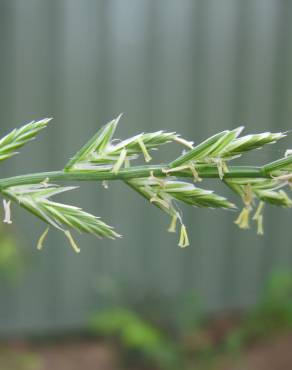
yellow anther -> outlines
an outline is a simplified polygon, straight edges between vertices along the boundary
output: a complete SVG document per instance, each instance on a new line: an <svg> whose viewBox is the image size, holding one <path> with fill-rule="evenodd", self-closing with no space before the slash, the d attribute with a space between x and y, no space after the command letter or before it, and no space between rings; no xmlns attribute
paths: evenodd
<svg viewBox="0 0 292 370"><path fill-rule="evenodd" d="M242 229L248 229L250 227L249 224L250 208L248 207L244 207L238 217L234 222L236 224Z"/></svg>
<svg viewBox="0 0 292 370"><path fill-rule="evenodd" d="M215 160L216 166L217 164L218 174L220 179L223 180L224 176L225 173L229 172L229 170L226 163L220 158L218 158Z"/></svg>
<svg viewBox="0 0 292 370"><path fill-rule="evenodd" d="M184 224L181 225L180 237L178 245L179 246L182 248L184 248L190 245L187 233L186 228Z"/></svg>
<svg viewBox="0 0 292 370"><path fill-rule="evenodd" d="M257 221L257 233L258 235L262 235L264 234L263 227L263 215L259 215Z"/></svg>
<svg viewBox="0 0 292 370"><path fill-rule="evenodd" d="M65 230L67 231L64 231L64 233L67 238L68 239L71 246L76 253L80 253L80 249L73 238L69 230Z"/></svg>
<svg viewBox="0 0 292 370"><path fill-rule="evenodd" d="M147 149L142 139L141 138L137 138L139 139L137 140L140 147L144 156L145 161L147 162L151 161L152 158L147 150Z"/></svg>
<svg viewBox="0 0 292 370"><path fill-rule="evenodd" d="M47 227L40 237L37 244L37 249L40 250L43 248L43 244L46 238L50 228L48 227Z"/></svg>
<svg viewBox="0 0 292 370"><path fill-rule="evenodd" d="M10 199L8 202L6 199L3 199L4 214L4 218L3 222L7 224L12 224L11 215L11 203Z"/></svg>
<svg viewBox="0 0 292 370"><path fill-rule="evenodd" d="M175 141L183 145L184 145L190 149L191 149L195 148L193 146L193 142L191 141L189 141L178 136L175 136L174 141Z"/></svg>
<svg viewBox="0 0 292 370"><path fill-rule="evenodd" d="M124 148L123 148L118 159L113 167L112 172L116 174L117 174L120 169L124 163L126 159L127 153L126 149Z"/></svg>
<svg viewBox="0 0 292 370"><path fill-rule="evenodd" d="M169 203L162 199L157 196L155 196L151 198L150 201L152 203L156 203L160 204L164 207L168 209L169 209L170 206Z"/></svg>
<svg viewBox="0 0 292 370"><path fill-rule="evenodd" d="M263 229L263 215L262 213L264 205L264 202L260 201L260 202L256 211L252 219L257 222L257 233L258 235L262 235L264 234Z"/></svg>

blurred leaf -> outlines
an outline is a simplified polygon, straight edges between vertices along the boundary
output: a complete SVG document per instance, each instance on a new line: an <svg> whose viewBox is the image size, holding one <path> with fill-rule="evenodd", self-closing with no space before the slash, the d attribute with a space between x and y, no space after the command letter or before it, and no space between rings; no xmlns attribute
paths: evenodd
<svg viewBox="0 0 292 370"><path fill-rule="evenodd" d="M23 269L25 262L25 257L23 253L20 249L17 243L17 240L10 235L6 233L1 228L0 247L0 275L3 279L8 280L13 280L18 277Z"/></svg>
<svg viewBox="0 0 292 370"><path fill-rule="evenodd" d="M122 345L128 350L137 350L147 358L157 363L164 368L167 369L177 368L176 366L179 361L179 354L177 349L165 336L161 331L132 311L124 308L118 308L96 314L91 318L90 327L96 334L120 338L119 339Z"/></svg>

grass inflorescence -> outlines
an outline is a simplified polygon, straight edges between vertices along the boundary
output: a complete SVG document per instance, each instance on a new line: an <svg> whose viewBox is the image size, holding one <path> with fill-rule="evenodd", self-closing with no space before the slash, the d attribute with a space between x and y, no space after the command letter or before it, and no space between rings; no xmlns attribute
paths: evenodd
<svg viewBox="0 0 292 370"><path fill-rule="evenodd" d="M114 229L99 218L84 211L78 207L52 201L50 198L60 193L72 190L76 187L54 184L59 181L101 181L106 189L108 181L118 180L122 181L168 215L171 219L168 231L175 232L179 223L180 229L179 246L185 247L190 244L180 205L184 204L204 208L236 209L235 205L225 198L201 186L204 178L212 178L222 182L241 198L243 206L234 223L244 230L250 227L250 221L256 221L258 234L263 234L263 210L266 203L281 207L292 207L292 201L284 189L292 186L292 150L287 150L283 157L263 166L233 166L229 163L249 151L261 148L267 144L272 144L285 137L285 133L272 133L268 132L257 134L242 135L243 127L217 133L196 146L190 141L173 132L158 131L149 133L141 133L127 139L121 140L114 139L114 135L121 117L121 115L101 128L68 162L64 168L59 171L38 173L0 179L0 191L3 195L4 223L11 224L11 202L18 204L43 221L48 225L38 242L38 249L42 248L50 226L62 231L75 251L80 252L70 230L88 233L98 237L115 239L120 236ZM50 118L29 123L9 133L0 140L0 162L16 154L16 150L35 138L39 131L46 127ZM173 142L184 146L183 154L166 164L156 165L148 164L152 159L152 152L162 146ZM132 163L140 156L147 164L137 166ZM195 184L200 181L200 188Z"/></svg>

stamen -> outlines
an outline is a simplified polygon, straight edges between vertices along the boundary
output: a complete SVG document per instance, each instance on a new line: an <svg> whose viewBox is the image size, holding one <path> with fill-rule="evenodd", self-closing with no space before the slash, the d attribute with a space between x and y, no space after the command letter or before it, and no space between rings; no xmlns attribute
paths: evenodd
<svg viewBox="0 0 292 370"><path fill-rule="evenodd" d="M40 237L37 244L37 249L40 250L43 248L43 244L46 238L50 228L48 226L46 229Z"/></svg>
<svg viewBox="0 0 292 370"><path fill-rule="evenodd" d="M248 207L244 207L238 217L234 222L236 224L242 229L248 229L250 227L249 224L250 208Z"/></svg>
<svg viewBox="0 0 292 370"><path fill-rule="evenodd" d="M137 140L140 147L144 156L145 161L147 162L151 161L152 158L147 150L147 149L142 139L141 138L137 138L139 139Z"/></svg>
<svg viewBox="0 0 292 370"><path fill-rule="evenodd" d="M67 231L64 231L64 233L67 238L68 239L71 246L76 253L80 253L80 249L73 238L69 230L65 230Z"/></svg>
<svg viewBox="0 0 292 370"><path fill-rule="evenodd" d="M184 165L180 166L172 168L164 168L162 171L163 173L168 174L172 172L175 172L183 170L189 169L189 165Z"/></svg>
<svg viewBox="0 0 292 370"><path fill-rule="evenodd" d="M127 152L125 148L123 148L118 159L113 167L112 172L116 174L117 174L120 169L122 166L126 158L127 154Z"/></svg>
<svg viewBox="0 0 292 370"><path fill-rule="evenodd" d="M180 237L178 245L182 248L186 247L190 245L187 233L186 228L184 224L181 225Z"/></svg>
<svg viewBox="0 0 292 370"><path fill-rule="evenodd" d="M262 201L261 200L256 211L252 219L257 222L257 233L258 235L262 235L264 234L263 227L263 214L262 214L264 206L264 202Z"/></svg>
<svg viewBox="0 0 292 370"><path fill-rule="evenodd" d="M263 227L263 215L259 215L257 221L257 233L258 235L262 235L264 234Z"/></svg>
<svg viewBox="0 0 292 370"><path fill-rule="evenodd" d="M262 201L260 201L257 209L253 217L253 220L257 220L257 219L262 213L264 206L264 202Z"/></svg>
<svg viewBox="0 0 292 370"><path fill-rule="evenodd" d="M219 178L222 180L223 180L224 176L225 173L229 172L229 170L226 163L220 158L216 158L218 159L215 159L215 162L217 166Z"/></svg>
<svg viewBox="0 0 292 370"><path fill-rule="evenodd" d="M6 199L3 199L4 214L4 218L3 222L7 224L12 224L11 217L11 201L6 201Z"/></svg>
<svg viewBox="0 0 292 370"><path fill-rule="evenodd" d="M178 219L177 215L173 215L172 218L171 222L168 229L168 232L173 233L177 232L176 231L177 219Z"/></svg>
<svg viewBox="0 0 292 370"><path fill-rule="evenodd" d="M175 136L174 138L174 142L175 141L179 143L184 145L190 149L191 149L195 148L193 146L193 142L191 141L187 141L187 140L182 138L178 136Z"/></svg>

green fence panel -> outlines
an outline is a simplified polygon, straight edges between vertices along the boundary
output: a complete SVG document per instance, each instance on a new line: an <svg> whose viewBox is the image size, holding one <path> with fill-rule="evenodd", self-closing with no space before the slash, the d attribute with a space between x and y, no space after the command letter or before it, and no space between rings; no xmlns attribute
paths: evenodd
<svg viewBox="0 0 292 370"><path fill-rule="evenodd" d="M275 0L82 0L0 0L0 111L1 133L30 120L50 116L56 117L40 138L22 150L21 154L2 165L1 177L30 171L60 169L72 154L103 124L121 112L125 113L118 132L122 138L143 131L162 129L174 130L197 142L218 131L244 124L248 131L290 130L292 120L292 2ZM21 280L17 282L0 281L0 336L44 331L48 332L84 328L92 312L107 306L113 298L122 304L132 304L174 318L174 308L178 307L182 296L194 291L198 295L202 308L207 312L246 307L255 302L269 273L275 268L292 268L292 233L290 212L276 209L267 211L265 222L266 234L259 238L253 230L242 232L233 225L235 214L231 212L185 209L185 219L193 246L184 250L177 248L177 238L166 232L168 220L120 183L111 184L107 192L98 183L85 185L69 198L115 225L125 238L117 241L98 241L90 237L81 238L82 254L74 255L62 234L51 232L45 249L40 253L34 248L44 225L13 207L14 224L4 230L14 235L28 259ZM276 147L257 153L255 159L262 163L277 156L292 144L291 136ZM163 151L158 160L176 155L174 149ZM228 192L220 187L221 193Z"/></svg>

